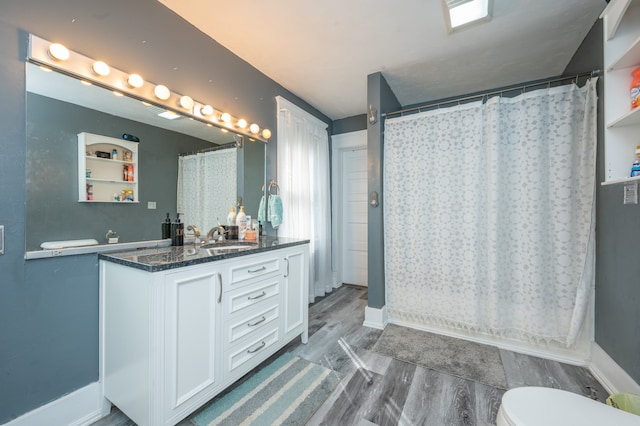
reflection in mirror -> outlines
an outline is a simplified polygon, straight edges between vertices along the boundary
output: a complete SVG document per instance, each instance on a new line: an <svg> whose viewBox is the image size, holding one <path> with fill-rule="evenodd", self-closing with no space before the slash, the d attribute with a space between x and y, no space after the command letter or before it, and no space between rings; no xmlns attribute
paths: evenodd
<svg viewBox="0 0 640 426"><path fill-rule="evenodd" d="M169 120L157 116L164 110L124 96L116 96L106 89L82 84L79 80L54 72L46 72L37 66L27 62L27 128L26 201L26 250L39 250L41 242L93 238L104 244L108 230L118 232L120 243L161 239L161 224L168 211L174 221L177 211L178 158L182 155L210 149L218 145L236 143L238 136L185 117ZM83 132L121 139L124 133L139 137L137 203L98 203L78 202L78 134ZM236 173L217 176L220 185L237 187L236 200L241 198L248 214L256 215L264 178L264 147L261 142L251 143L245 139L243 147L236 150ZM210 220L218 220L219 213L211 211ZM206 198L213 200L222 197L212 192ZM205 224L185 222L204 228Z"/></svg>

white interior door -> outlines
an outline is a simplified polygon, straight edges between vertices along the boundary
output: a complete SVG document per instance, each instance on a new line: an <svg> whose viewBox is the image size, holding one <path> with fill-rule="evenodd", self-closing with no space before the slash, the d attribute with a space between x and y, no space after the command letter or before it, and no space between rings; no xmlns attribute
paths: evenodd
<svg viewBox="0 0 640 426"><path fill-rule="evenodd" d="M343 283L367 286L367 275L368 271L367 264L368 249L367 240L368 207L367 184L367 151L365 147L358 149L342 151L342 192L342 222L341 226L342 234L341 240L342 250L341 273Z"/></svg>

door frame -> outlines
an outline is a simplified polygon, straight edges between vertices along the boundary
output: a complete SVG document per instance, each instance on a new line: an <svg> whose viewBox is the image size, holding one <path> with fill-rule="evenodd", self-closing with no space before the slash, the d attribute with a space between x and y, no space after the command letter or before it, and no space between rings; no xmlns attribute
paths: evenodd
<svg viewBox="0 0 640 426"><path fill-rule="evenodd" d="M357 149L367 149L367 130L361 130L352 132L335 135L332 136L331 155L331 171L332 225L332 263L334 272L338 286L343 285L342 268L342 245L341 241L343 212L342 193L342 183L343 178L342 171L343 163L342 158L342 154L346 151Z"/></svg>

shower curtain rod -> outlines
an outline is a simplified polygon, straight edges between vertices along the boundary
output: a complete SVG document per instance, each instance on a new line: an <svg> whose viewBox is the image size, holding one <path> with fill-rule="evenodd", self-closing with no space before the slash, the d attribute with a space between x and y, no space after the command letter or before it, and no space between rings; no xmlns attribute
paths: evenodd
<svg viewBox="0 0 640 426"><path fill-rule="evenodd" d="M560 77L553 77L536 81L528 82L524 84L508 87L493 91L480 93L475 95L465 96L445 101L435 101L435 102L391 112L380 114L385 118L392 115L402 115L407 112L411 112L416 111L420 113L422 109L433 108L438 108L443 105L480 98L482 98L497 94L501 95L506 92L510 92L520 90L524 93L527 88L543 85L549 85L552 83L572 79L577 80L582 77L595 77L600 74L600 70L594 70L590 72L579 73L575 75Z"/></svg>
<svg viewBox="0 0 640 426"><path fill-rule="evenodd" d="M193 155L200 153L204 153L209 152L220 150L233 148L237 147L238 144L236 142L233 142L229 143L210 148L206 148L198 151L189 152L185 153L180 153L179 155L180 157L184 156Z"/></svg>

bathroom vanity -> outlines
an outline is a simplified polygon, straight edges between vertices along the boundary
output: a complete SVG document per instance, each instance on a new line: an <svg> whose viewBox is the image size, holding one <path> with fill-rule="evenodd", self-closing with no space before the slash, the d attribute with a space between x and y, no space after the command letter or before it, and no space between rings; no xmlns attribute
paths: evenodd
<svg viewBox="0 0 640 426"><path fill-rule="evenodd" d="M100 254L100 369L104 396L139 425L173 425L183 419L299 335L306 344L308 336L308 241L303 241L265 237L255 246L242 247L229 241L202 246L164 247Z"/></svg>

